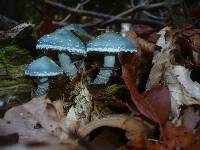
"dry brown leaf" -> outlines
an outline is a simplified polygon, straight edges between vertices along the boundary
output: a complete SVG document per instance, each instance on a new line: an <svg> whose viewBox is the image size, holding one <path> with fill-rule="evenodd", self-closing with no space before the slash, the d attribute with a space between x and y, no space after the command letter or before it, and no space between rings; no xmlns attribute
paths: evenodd
<svg viewBox="0 0 200 150"><path fill-rule="evenodd" d="M191 36L190 39L190 43L192 47L192 50L193 60L196 65L200 66L200 58L199 60L200 56L200 34L195 34Z"/></svg>
<svg viewBox="0 0 200 150"><path fill-rule="evenodd" d="M166 149L165 146L161 145L162 144L153 143L149 141L147 141L147 146L148 150L165 150Z"/></svg>
<svg viewBox="0 0 200 150"><path fill-rule="evenodd" d="M86 150L86 148L84 148L78 145L71 143L72 144L62 145L37 145L38 144L30 146L21 145L17 145L9 146L1 148L1 150Z"/></svg>
<svg viewBox="0 0 200 150"><path fill-rule="evenodd" d="M198 144L200 140L200 137L189 130L183 126L182 125L178 126L175 124L171 124L173 123L169 122L164 126L162 128L161 133L163 138L163 142L166 144L167 148L167 149L171 150L176 149L189 149L194 145Z"/></svg>
<svg viewBox="0 0 200 150"><path fill-rule="evenodd" d="M61 126L62 123L63 125L63 120L61 120L65 118L60 118L59 115L60 109L58 113L57 111L53 104L50 100L46 99L45 100L45 96L41 96L43 97L35 98L29 102L25 104L24 103L24 108L29 112L31 113L35 120L37 120L42 126L44 128L50 133L51 133L56 136L60 138L62 143L64 140L68 139L68 135L65 132ZM62 109L62 108L63 107L59 108Z"/></svg>
<svg viewBox="0 0 200 150"><path fill-rule="evenodd" d="M130 30L136 32L134 33L138 33L136 34L142 37L148 36L148 35L154 31L155 30L151 27L147 25L137 24L135 25L133 25Z"/></svg>
<svg viewBox="0 0 200 150"><path fill-rule="evenodd" d="M38 121L34 119L32 115L22 106L16 106L18 107L14 107L6 112L4 117L5 118L0 120L0 133L1 135L5 135L14 133L18 133L19 137L19 143L26 144L31 142L35 142L54 143L59 143L59 138L50 133L44 128L43 128L39 125Z"/></svg>
<svg viewBox="0 0 200 150"><path fill-rule="evenodd" d="M19 140L19 135L16 133L11 133L13 134L4 135L0 135L0 146L4 146L9 145L17 144Z"/></svg>
<svg viewBox="0 0 200 150"><path fill-rule="evenodd" d="M150 53L154 52L156 48L155 49L155 44L147 41L142 38L137 36L137 34L133 31L129 31L127 34L127 38L135 45L137 49L142 51L145 52L150 52Z"/></svg>
<svg viewBox="0 0 200 150"><path fill-rule="evenodd" d="M181 124L188 130L194 132L195 132L197 126L200 120L200 115L198 110L196 110L192 107L190 107L186 108L183 112L183 114L179 120L181 120Z"/></svg>
<svg viewBox="0 0 200 150"><path fill-rule="evenodd" d="M125 137L122 137L124 136L119 134L121 133L118 133L118 130L113 128L105 128L101 129L104 130L98 134L90 143L90 145L91 149L96 150L115 150L123 145L124 145ZM124 138L124 142L122 139Z"/></svg>
<svg viewBox="0 0 200 150"><path fill-rule="evenodd" d="M93 121L86 125L81 128L79 128L78 133L81 137L84 137L90 134L91 132L100 127L106 126L108 127L119 128L126 131L126 138L129 139L133 139L138 136L142 134L143 135L149 135L152 129L149 125L145 123L145 122L138 119L136 119L130 116L124 115L109 115L109 116L99 119Z"/></svg>
<svg viewBox="0 0 200 150"><path fill-rule="evenodd" d="M161 35L157 43L158 45L162 47L162 51L155 55L153 61L154 65L152 68L150 73L148 82L146 87L149 89L157 84L161 82L164 82L167 86L170 92L171 96L171 108L174 119L178 117L180 113L180 111L179 107L184 104L187 105L196 104L200 104L200 84L196 82L193 82L190 77L190 70L189 70L182 66L174 65L170 62L174 58L172 51L175 47L174 40L175 42L175 37L172 37L172 34L169 28L164 28L160 33Z"/></svg>
<svg viewBox="0 0 200 150"><path fill-rule="evenodd" d="M140 94L137 89L136 84L135 77L136 79L136 72L132 65L126 64L124 65L122 65L122 77L124 80L130 92L132 101L133 101L137 108L140 112L142 114L153 121L160 124L165 124L168 120L170 112L170 95L169 91L165 86L157 85L153 87L149 90L144 93L145 94Z"/></svg>
<svg viewBox="0 0 200 150"><path fill-rule="evenodd" d="M92 96L88 90L85 84L84 85L83 81L82 81L77 84L76 85L74 89L71 93L71 97L75 97L74 100L74 104L69 110L67 114L67 121L68 119L67 127L71 127L70 128L75 125L76 126L77 124L81 126L82 126L89 122L91 118L91 113L93 108L92 107ZM73 128L76 130L78 127Z"/></svg>
<svg viewBox="0 0 200 150"><path fill-rule="evenodd" d="M4 125L1 127L0 125L0 130L5 131L4 135L7 134L13 133L18 133L20 136L20 143L36 142L55 143L68 143L73 142L72 138L69 133L74 132L65 124L69 122L64 114L62 101L58 101L53 103L48 99L46 99L44 95L43 97L35 98L27 103L23 105L16 107L15 107L10 110L6 112L3 122L1 125ZM12 123L9 123L5 122L5 120L7 120ZM34 128L38 128L37 130Z"/></svg>
<svg viewBox="0 0 200 150"><path fill-rule="evenodd" d="M167 85L171 93L171 97L172 109L174 114L179 114L179 106L184 105L182 104L189 105L196 104L200 104L200 84L196 82L193 82L190 77L190 71L184 67L182 66L170 65L172 66L169 66L165 73L165 82Z"/></svg>
<svg viewBox="0 0 200 150"><path fill-rule="evenodd" d="M134 139L130 140L127 144L128 149L132 149L141 150L146 149L146 139L144 135L141 135L139 136Z"/></svg>
<svg viewBox="0 0 200 150"><path fill-rule="evenodd" d="M170 30L170 28L169 27L165 27L158 33L160 36L156 44L157 45L161 47L162 47L161 51L154 56L152 61L153 65L152 69L151 70L149 75L149 79L147 83L146 88L148 90L155 86L155 85L159 84L160 81L161 83L166 69L170 64L171 55L170 54L171 50L174 48L171 43L172 43L172 37L165 37L166 32L169 32Z"/></svg>

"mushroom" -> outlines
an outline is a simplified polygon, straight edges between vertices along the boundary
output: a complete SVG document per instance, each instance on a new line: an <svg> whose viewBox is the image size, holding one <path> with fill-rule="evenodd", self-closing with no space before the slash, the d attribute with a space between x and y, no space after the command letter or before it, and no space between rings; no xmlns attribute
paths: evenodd
<svg viewBox="0 0 200 150"><path fill-rule="evenodd" d="M48 77L51 76L56 76L63 73L63 70L52 60L46 56L44 56L35 60L30 64L28 66L25 71L25 74L31 76L35 77L39 77L38 81L37 82L38 86L36 91L35 92L34 97L38 97L43 95L47 92L49 84L48 81Z"/></svg>
<svg viewBox="0 0 200 150"><path fill-rule="evenodd" d="M76 32L78 34L81 36L83 36L89 39L92 39L92 36L87 33L81 26L82 25L76 24L72 24L68 25L62 28L64 29Z"/></svg>
<svg viewBox="0 0 200 150"><path fill-rule="evenodd" d="M67 76L68 76L70 80L74 78L77 74L78 70L74 64L73 64L69 55L71 52L71 54L82 55L86 55L86 48L85 46L78 37L77 37L70 31L65 29L65 27L64 27L60 29L59 29L52 33L45 35L38 40L38 44L36 45L36 49L53 50L58 51L58 56L61 67L64 71Z"/></svg>
<svg viewBox="0 0 200 150"><path fill-rule="evenodd" d="M106 84L108 81L114 67L115 63L115 54L119 52L132 52L136 51L136 50L133 44L126 38L114 32L107 32L102 34L92 41L87 45L87 52L91 52L104 53L104 66L100 68L99 74L98 74L96 79L92 82L89 78L89 84Z"/></svg>

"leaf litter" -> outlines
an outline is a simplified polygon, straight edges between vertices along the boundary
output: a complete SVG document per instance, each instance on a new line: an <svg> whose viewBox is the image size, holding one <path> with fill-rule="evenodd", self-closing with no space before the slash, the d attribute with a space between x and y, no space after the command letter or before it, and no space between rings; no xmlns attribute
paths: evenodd
<svg viewBox="0 0 200 150"><path fill-rule="evenodd" d="M8 110L0 121L0 139L5 139L11 136L14 140L9 143L19 145L4 147L3 150L12 149L25 149L29 150L38 149L95 149L121 149L125 150L140 149L158 150L189 149L194 150L199 149L200 143L200 130L199 126L200 116L199 108L200 98L199 91L200 86L198 81L194 80L191 76L194 69L199 69L199 30L190 28L186 28L181 30L176 30L166 27L159 32L147 26L138 26L135 30L129 32L128 37L136 46L139 51L135 54L129 54L119 53L119 60L122 67L122 75L125 85L122 86L115 83L104 88L99 87L91 88L85 83L84 78L79 76L69 84L71 90L69 94L65 99L72 99L72 103L60 98L53 102L46 96L35 98L22 105L14 107ZM53 31L53 28L47 19L47 23ZM181 40L189 42L182 45ZM65 105L69 106L66 111ZM119 92L122 90L128 93ZM106 90L110 91L107 95ZM153 35L154 39L150 40ZM115 110L116 108L122 110ZM123 111L125 109L129 111Z"/></svg>

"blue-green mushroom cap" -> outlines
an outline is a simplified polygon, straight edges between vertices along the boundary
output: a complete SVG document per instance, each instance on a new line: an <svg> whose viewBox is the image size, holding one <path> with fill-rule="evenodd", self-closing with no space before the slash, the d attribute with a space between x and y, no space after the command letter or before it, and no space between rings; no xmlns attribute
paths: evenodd
<svg viewBox="0 0 200 150"><path fill-rule="evenodd" d="M97 52L110 53L127 52L131 52L131 53L136 51L136 49L134 45L126 38L121 36L120 34L113 32L107 32L102 34L93 40L89 43L87 45L87 52Z"/></svg>
<svg viewBox="0 0 200 150"><path fill-rule="evenodd" d="M25 74L31 76L43 77L54 76L58 75L63 74L63 70L52 60L49 58L45 56L42 57L35 60L30 64L27 67L25 71Z"/></svg>
<svg viewBox="0 0 200 150"><path fill-rule="evenodd" d="M59 51L70 52L68 53L79 55L86 55L86 48L85 46L79 38L77 37L70 31L62 29L59 29L54 32L46 35L45 35L38 40L38 44L36 45L36 49L52 50Z"/></svg>
<svg viewBox="0 0 200 150"><path fill-rule="evenodd" d="M78 33L89 38L92 38L92 36L87 33L79 24L72 24L68 25L62 28L62 29L67 30L73 31Z"/></svg>

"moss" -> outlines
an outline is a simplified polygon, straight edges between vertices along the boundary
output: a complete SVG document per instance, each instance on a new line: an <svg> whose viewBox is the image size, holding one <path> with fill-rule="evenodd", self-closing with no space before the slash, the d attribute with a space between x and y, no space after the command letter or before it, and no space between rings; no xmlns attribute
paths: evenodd
<svg viewBox="0 0 200 150"><path fill-rule="evenodd" d="M9 65L6 67L10 68L8 70L8 75L12 78L17 78L25 76L24 75L24 71L26 67L26 65L15 65L17 66L13 65Z"/></svg>
<svg viewBox="0 0 200 150"><path fill-rule="evenodd" d="M23 64L28 62L26 61L30 58L29 53L26 49L21 48L16 45L10 45L8 46L0 47L0 61L5 61L10 64L16 65L17 64Z"/></svg>
<svg viewBox="0 0 200 150"><path fill-rule="evenodd" d="M0 80L0 96L11 95L19 94L22 93L31 92L31 89L33 89L33 85L32 81L30 81L26 79L17 79L15 80Z"/></svg>
<svg viewBox="0 0 200 150"><path fill-rule="evenodd" d="M31 92L32 87L33 89L33 85L32 81L25 79L24 71L26 66L26 63L28 63L30 58L31 58L28 51L25 49L21 48L16 45L11 45L7 46L1 46L0 49L0 78L1 76L0 83L0 96L11 95L17 95L22 93Z"/></svg>
<svg viewBox="0 0 200 150"><path fill-rule="evenodd" d="M116 93L123 87L120 85L115 84L111 85L105 88L104 93L103 91L104 95L104 96L109 97L116 95Z"/></svg>
<svg viewBox="0 0 200 150"><path fill-rule="evenodd" d="M25 49L19 47L15 45L9 45L11 46L0 47L0 69L2 70L6 70L7 74L10 78L15 78L22 77L24 76L24 72L26 65L25 65L28 61L30 59L29 52Z"/></svg>

